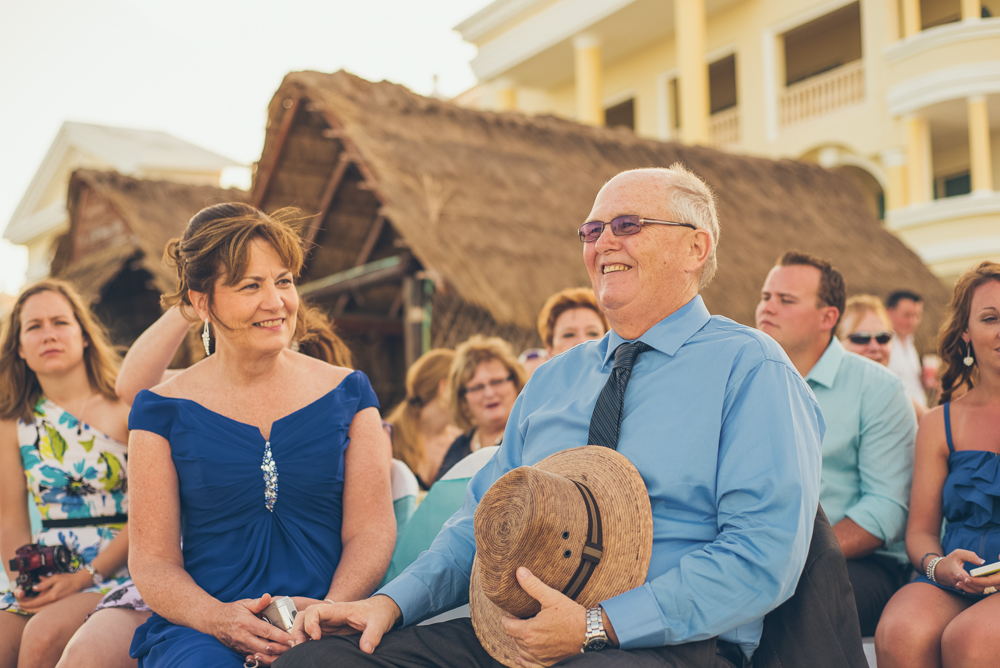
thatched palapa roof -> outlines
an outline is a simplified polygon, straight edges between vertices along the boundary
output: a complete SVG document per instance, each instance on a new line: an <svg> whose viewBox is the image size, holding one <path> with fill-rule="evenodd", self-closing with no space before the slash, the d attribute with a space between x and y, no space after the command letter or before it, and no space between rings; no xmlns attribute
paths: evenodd
<svg viewBox="0 0 1000 668"><path fill-rule="evenodd" d="M844 273L850 294L868 292L881 296L902 286L924 294L926 323L918 336L918 346L928 349L949 292L919 259L870 214L860 193L849 179L814 165L787 160L775 161L640 138L626 130L588 127L558 118L475 111L415 94L401 86L385 82L372 83L342 71L337 73L299 72L288 74L270 104L268 131L255 185L255 200L269 203L264 194L281 172L284 204L297 204L315 213L330 154L326 146L340 145L360 171L364 188L374 193L381 214L438 287L485 311L500 325L531 333L541 304L552 293L568 286L589 285L575 229L584 221L601 186L619 171L681 162L715 188L722 228L718 276L703 294L711 311L751 325L762 282L778 255L796 248L828 258ZM321 245L356 243L346 227L319 241ZM288 127L317 126L309 137Z"/></svg>
<svg viewBox="0 0 1000 668"><path fill-rule="evenodd" d="M173 292L176 275L161 262L167 241L181 235L190 217L205 206L227 201L247 201L249 194L242 190L131 178L115 172L76 170L71 177L67 199L70 216L70 230L60 243L52 269L53 274L76 284L87 298L97 302L104 287L127 267L144 270L152 276L153 287L160 292Z"/></svg>

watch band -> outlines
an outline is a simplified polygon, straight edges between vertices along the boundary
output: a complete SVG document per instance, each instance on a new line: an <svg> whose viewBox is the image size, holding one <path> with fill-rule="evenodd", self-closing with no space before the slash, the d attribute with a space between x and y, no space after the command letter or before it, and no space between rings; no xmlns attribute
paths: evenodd
<svg viewBox="0 0 1000 668"><path fill-rule="evenodd" d="M586 623L585 640L581 652L603 651L609 643L608 637L603 622L603 609L599 606L586 610Z"/></svg>

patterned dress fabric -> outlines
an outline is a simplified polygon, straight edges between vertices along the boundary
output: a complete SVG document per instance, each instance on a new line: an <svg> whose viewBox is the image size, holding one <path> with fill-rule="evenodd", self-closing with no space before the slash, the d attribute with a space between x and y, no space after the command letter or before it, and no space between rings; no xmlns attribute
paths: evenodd
<svg viewBox="0 0 1000 668"><path fill-rule="evenodd" d="M956 549L965 549L974 552L988 563L992 563L1000 559L1000 455L991 451L975 450L955 450L951 432L950 403L946 403L943 408L945 417L946 439L949 450L948 472L942 493L943 514L947 522L942 540L942 546L945 556ZM987 596L965 592L937 583L932 583L922 573L913 582L929 583L965 598L978 601ZM966 562L965 569L970 570L978 565Z"/></svg>
<svg viewBox="0 0 1000 668"><path fill-rule="evenodd" d="M151 609L142 598L132 580L129 579L107 593L100 601L91 614L93 614L101 610L110 608L129 609L144 612L150 611Z"/></svg>
<svg viewBox="0 0 1000 668"><path fill-rule="evenodd" d="M379 404L366 376L356 370L322 398L274 422L267 440L256 427L225 417L191 400L164 397L145 390L136 397L130 417L130 429L153 432L168 440L178 477L184 566L197 585L223 603L270 594L325 599L342 552L341 531L343 507L344 454L349 444L348 431L356 413ZM188 627L173 624L154 612L136 632L129 652L142 668L242 667L244 658L212 636Z"/></svg>
<svg viewBox="0 0 1000 668"><path fill-rule="evenodd" d="M33 536L33 542L47 546L63 545L72 551L74 568L89 563L109 545L122 528L123 523L101 524L100 519L128 513L127 483L127 446L84 423L54 403L42 397L35 406L33 420L29 422L19 421L17 430L19 446L28 489L37 507L42 520L95 520L93 525L42 529ZM127 567L123 566L99 587L92 587L82 591L106 593L128 579ZM1 589L0 594L0 610L25 615L10 589Z"/></svg>

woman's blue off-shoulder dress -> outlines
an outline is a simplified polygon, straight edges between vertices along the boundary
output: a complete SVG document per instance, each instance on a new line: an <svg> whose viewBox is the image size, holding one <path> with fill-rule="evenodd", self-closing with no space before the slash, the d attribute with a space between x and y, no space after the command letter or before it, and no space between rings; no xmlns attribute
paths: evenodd
<svg viewBox="0 0 1000 668"><path fill-rule="evenodd" d="M956 549L966 549L974 552L988 564L1000 560L1000 456L990 451L974 450L955 450L951 432L950 403L945 403L943 407L945 421L946 441L949 449L948 472L942 493L943 513L947 521L942 541L943 552L946 556ZM987 596L965 592L939 583L932 583L923 574L913 581L932 584L948 591L973 600L980 600ZM966 571L975 568L978 564L966 563Z"/></svg>
<svg viewBox="0 0 1000 668"><path fill-rule="evenodd" d="M200 588L225 603L268 594L323 599L327 594L342 551L341 535L344 453L349 444L348 431L356 412L379 405L366 375L355 370L328 394L274 423L267 441L256 427L227 418L191 400L164 397L145 390L137 396L130 415L129 429L153 432L168 440L178 476L184 567ZM211 636L170 622L155 613L135 633L130 652L142 668L242 667L244 658Z"/></svg>

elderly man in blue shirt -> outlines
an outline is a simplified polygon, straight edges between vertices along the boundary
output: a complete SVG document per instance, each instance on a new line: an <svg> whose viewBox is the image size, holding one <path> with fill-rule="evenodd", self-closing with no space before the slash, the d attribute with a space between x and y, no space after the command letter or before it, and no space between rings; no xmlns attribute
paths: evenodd
<svg viewBox="0 0 1000 668"><path fill-rule="evenodd" d="M917 426L915 412L898 377L877 363L845 350L834 334L846 301L843 277L829 262L794 250L785 254L768 274L756 312L756 326L779 343L815 393L827 424L822 446L823 458L820 500L847 560L863 635L873 636L883 609L894 592L906 582L910 569L904 542Z"/></svg>
<svg viewBox="0 0 1000 668"><path fill-rule="evenodd" d="M414 627L419 621L466 603L475 548L473 519L477 504L492 483L513 468L533 464L558 451L592 443L591 417L623 346L636 356L624 397L617 449L637 467L647 487L653 514L653 548L646 583L588 610L519 568L518 584L541 603L541 612L527 620L506 619L505 630L517 643L520 665L740 666L759 644L763 616L792 595L806 559L818 504L823 419L814 397L778 345L767 336L725 318L710 315L698 292L715 274L719 227L712 193L699 178L678 165L667 169L634 170L617 175L602 188L580 233L584 263L612 330L602 339L577 346L540 366L517 400L496 457L469 484L464 507L448 521L432 545L409 568L365 602L316 605L299 615L293 635L299 644L278 660L276 666L500 666L480 645L468 619ZM589 613L600 619L612 647L600 653L582 653ZM329 634L364 632L345 640Z"/></svg>

